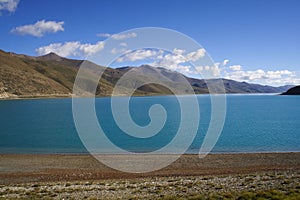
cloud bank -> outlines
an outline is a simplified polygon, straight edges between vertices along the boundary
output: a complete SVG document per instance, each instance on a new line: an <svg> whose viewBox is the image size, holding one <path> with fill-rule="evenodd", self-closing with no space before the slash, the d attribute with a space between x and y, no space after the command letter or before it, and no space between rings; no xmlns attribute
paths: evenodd
<svg viewBox="0 0 300 200"><path fill-rule="evenodd" d="M272 71L274 70L265 70L261 69L253 70L243 70L242 66L240 65L231 65L233 66L229 66L229 68L223 69L223 73L224 77L228 79L232 79L238 81L244 81L248 82L264 84L277 85L296 85L300 83L300 79L296 72L290 71L286 69L278 70Z"/></svg>

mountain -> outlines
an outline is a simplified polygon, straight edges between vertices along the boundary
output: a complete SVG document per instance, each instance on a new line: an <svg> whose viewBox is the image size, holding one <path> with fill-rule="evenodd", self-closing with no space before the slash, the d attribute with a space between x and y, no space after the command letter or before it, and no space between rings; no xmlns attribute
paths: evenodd
<svg viewBox="0 0 300 200"><path fill-rule="evenodd" d="M212 84L216 83L217 79L202 80L186 77L177 72L160 67L154 67L147 65L143 65L139 67L132 67L128 66L115 69L111 68L106 68L95 64L89 61L70 59L62 57L54 53L50 53L46 55L36 57L13 53L0 50L0 98L48 97L56 96L69 97L72 95L73 86L78 70L81 65L86 65L86 69L83 76L78 78L86 85L82 86L88 88L91 83L88 77L95 77L99 71L103 73L96 90L96 96L110 96L115 86L122 76L122 83L116 95L129 95L131 91L127 88L140 86L135 90L134 95L154 95L173 94L168 88L168 84L181 91L186 91L184 81L188 81L196 93L208 93L207 84ZM222 79L227 93L282 93L293 86L274 87L235 81L232 80ZM154 84L158 82L163 83L165 86L158 84ZM147 82L152 84L142 85Z"/></svg>
<svg viewBox="0 0 300 200"><path fill-rule="evenodd" d="M256 84L252 84L245 82L239 82L232 80L226 79L222 79L227 94L228 93L280 93L283 91L285 91L294 86L288 85L284 86L276 87L265 85ZM205 84L205 81L196 79L191 82L192 85ZM211 80L206 80L206 83L215 81L213 80L215 79L209 79Z"/></svg>
<svg viewBox="0 0 300 200"><path fill-rule="evenodd" d="M27 56L21 55L17 55L0 51L0 93L2 97L10 97L21 96L41 94L70 94L69 89L71 86L71 81L69 87L69 88L58 82L67 78L65 76L70 76L68 72L74 70L69 68L51 64L55 69L49 68L50 62L40 62L33 58ZM64 76L62 72L62 70L66 72Z"/></svg>
<svg viewBox="0 0 300 200"><path fill-rule="evenodd" d="M76 60L72 59L64 58L54 53L50 53L45 55L37 57L30 57L33 59L40 61L49 61L53 63L60 64L67 66L80 67L81 63L82 65L83 60Z"/></svg>
<svg viewBox="0 0 300 200"><path fill-rule="evenodd" d="M165 68L159 67L152 67L148 65L143 65L139 67L129 67L129 66L116 69L125 73L130 70L134 70L136 77L140 77L141 79L146 80L150 78L155 80L159 80L167 82L168 81L174 84L183 82L182 78L184 77L190 84L193 88L195 92L199 94L204 93L208 93L207 85L209 84L213 85L215 83L220 82L220 79L207 79L207 80L191 78L185 76L177 72L172 71ZM252 84L245 82L238 82L233 80L225 79L221 79L224 84L225 89L226 93L281 93L294 86L290 85L276 87L265 85L256 84Z"/></svg>
<svg viewBox="0 0 300 200"><path fill-rule="evenodd" d="M34 57L5 52L0 50L0 97L4 98L25 97L32 97L71 96L73 88L73 84L80 66L83 62L90 63L88 61L69 59L61 57L53 53L38 57ZM103 78L100 83L103 92L108 91L112 91L113 87L110 82L105 81ZM87 74L93 76L93 71L91 71ZM97 91L100 96L100 86ZM102 69L106 69L103 66ZM91 64L92 66L96 64Z"/></svg>
<svg viewBox="0 0 300 200"><path fill-rule="evenodd" d="M296 86L292 88L291 88L285 92L281 94L283 95L300 95L300 86Z"/></svg>

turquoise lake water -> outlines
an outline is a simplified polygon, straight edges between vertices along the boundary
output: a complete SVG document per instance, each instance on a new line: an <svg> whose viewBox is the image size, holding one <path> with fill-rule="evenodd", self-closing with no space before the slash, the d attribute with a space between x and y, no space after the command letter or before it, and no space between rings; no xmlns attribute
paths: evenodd
<svg viewBox="0 0 300 200"><path fill-rule="evenodd" d="M212 153L258 152L300 152L300 96L260 95L227 95L227 112L224 127L221 135ZM30 100L10 100L0 101L0 153L86 153L87 151L79 138L73 121L72 110L72 99L34 99ZM161 96L157 97L132 97L130 104L130 109L133 120L139 125L144 126L150 122L148 111L151 105L156 104L160 104L164 106L167 112L168 117L164 128L156 135L147 139L138 139L123 133L118 127L114 121L112 116L110 104L110 98L96 98L96 104L97 116L101 125L107 136L115 145L132 152L151 152L164 146L170 142L175 135L180 122L180 109L176 98L172 96ZM209 124L211 115L210 116L211 104L209 95L198 95L198 99L201 112L200 120L193 123L199 123L199 130L192 144L186 153L198 153Z"/></svg>

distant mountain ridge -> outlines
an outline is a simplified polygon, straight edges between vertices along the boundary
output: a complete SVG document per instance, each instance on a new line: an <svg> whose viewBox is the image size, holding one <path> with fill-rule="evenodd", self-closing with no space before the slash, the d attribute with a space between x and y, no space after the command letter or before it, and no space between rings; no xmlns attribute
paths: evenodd
<svg viewBox="0 0 300 200"><path fill-rule="evenodd" d="M100 70L104 70L96 91L96 96L110 96L116 83L129 69L133 76L124 82L124 90L118 95L128 95L128 91L126 91L126 87L131 87L137 83L143 83L146 81L155 82L159 80L172 85L177 88L182 88L183 86L180 82L183 77L190 83L196 94L208 93L207 83L213 84L216 79L203 80L186 77L178 72L173 71L160 67L154 67L147 65L143 65L139 67L134 67L128 66L115 69L102 67L88 61L64 58L54 53L50 53L46 55L36 57L13 53L0 50L0 98L45 97L60 96L69 97L72 95L73 85L79 68L83 63L90 66L86 76L95 76L95 69ZM226 79L222 79L227 93L282 93L294 86L274 87L235 81ZM135 91L134 95L156 95L173 94L169 89L158 84L148 84L141 87ZM89 84L86 77L85 83Z"/></svg>
<svg viewBox="0 0 300 200"><path fill-rule="evenodd" d="M121 71L126 72L130 70L134 70L138 71L141 76L151 76L160 77L159 80L167 80L175 82L180 82L181 77L185 77L192 86L195 92L199 94L204 93L208 93L207 85L208 83L213 84L217 79L210 79L206 80L200 79L190 78L183 75L178 72L176 72L160 67L152 67L148 65L143 65L139 67L129 67L129 66L116 69ZM252 84L245 82L239 82L232 80L222 78L226 92L227 93L280 93L287 90L294 86L290 85L276 87L265 85L256 84Z"/></svg>

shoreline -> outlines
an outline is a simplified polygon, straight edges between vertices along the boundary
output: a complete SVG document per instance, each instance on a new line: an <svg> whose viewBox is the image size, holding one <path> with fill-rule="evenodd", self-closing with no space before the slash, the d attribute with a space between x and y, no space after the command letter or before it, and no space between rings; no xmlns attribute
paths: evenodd
<svg viewBox="0 0 300 200"><path fill-rule="evenodd" d="M0 95L0 101L4 100L23 100L42 99L66 99L73 98L72 94L60 94L62 95L56 94L52 94L54 95L29 95L19 96L1 97ZM195 95L231 95L235 96L242 95L268 95L281 96L281 93L219 93L215 94L205 93L195 93ZM140 95L126 96L121 95L117 97L141 97L166 96L174 96L176 95L166 94L150 94L148 95ZM95 96L95 98L108 98L113 96L109 95L107 96ZM92 97L78 97L81 98L94 98L94 96L90 96ZM191 95L193 94L189 94L187 95Z"/></svg>
<svg viewBox="0 0 300 200"><path fill-rule="evenodd" d="M81 152L83 153L77 152L60 152L54 153L44 152L46 153L34 152L31 153L27 152L23 153L7 152L1 153L0 151L0 156L3 155L17 155L32 156L30 155L39 156L53 156L58 155L67 156L77 156L86 155L90 156L97 155L126 155L124 156L133 155L138 155L144 153L142 152L137 152L136 154L132 153L133 154L123 153L98 153L100 154L95 153L91 154L90 152ZM165 155L179 155L186 156L213 155L220 155L218 156L225 155L236 155L255 154L296 154L300 153L300 151L262 151L254 152L256 151L246 152L241 152L235 151L237 152L210 152L206 154L192 153L187 153L181 154L171 153L151 154L148 155L158 155L156 156Z"/></svg>
<svg viewBox="0 0 300 200"><path fill-rule="evenodd" d="M0 154L0 185L35 182L76 181L106 180L115 179L129 179L151 177L166 177L183 176L232 175L252 173L267 172L300 171L300 152L295 152L291 153L253 153L231 154L209 154L201 160L198 155L188 154L184 154L177 160L170 165L160 170L146 173L132 174L118 171L108 167L101 163L89 154L4 154ZM155 159L161 155L154 155ZM111 155L118 157L119 155ZM127 155L121 155L131 157Z"/></svg>
<svg viewBox="0 0 300 200"><path fill-rule="evenodd" d="M20 96L4 97L0 97L0 101L17 100L26 100L43 99L65 99L72 98L72 95L70 94L66 94L58 95L52 94L54 95L35 95L37 96L33 95L33 96L28 95Z"/></svg>

